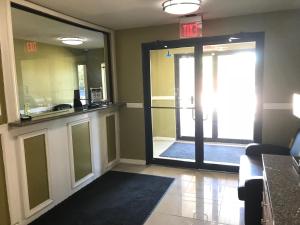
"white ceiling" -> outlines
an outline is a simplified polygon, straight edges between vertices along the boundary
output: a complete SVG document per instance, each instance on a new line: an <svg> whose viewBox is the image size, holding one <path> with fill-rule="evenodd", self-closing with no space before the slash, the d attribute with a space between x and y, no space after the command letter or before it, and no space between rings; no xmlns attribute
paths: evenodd
<svg viewBox="0 0 300 225"><path fill-rule="evenodd" d="M164 24L175 23L179 20L177 16L169 15L163 12L161 5L164 0L53 0L49 1L43 0L29 0L29 1L65 14L103 26L114 29L121 29L147 26ZM202 13L205 19L220 18L266 12L279 11L283 10L296 9L300 9L300 0L202 0L202 6L198 13Z"/></svg>
<svg viewBox="0 0 300 225"><path fill-rule="evenodd" d="M82 45L74 46L68 46L66 47L70 47L80 49L90 49L103 48L104 44L104 36L102 33L89 30L67 24L51 19L31 13L18 9L13 8L12 12L13 32L14 38L19 39L34 41L55 45L62 46L66 46L58 38L63 37L73 37L82 38L86 40Z"/></svg>

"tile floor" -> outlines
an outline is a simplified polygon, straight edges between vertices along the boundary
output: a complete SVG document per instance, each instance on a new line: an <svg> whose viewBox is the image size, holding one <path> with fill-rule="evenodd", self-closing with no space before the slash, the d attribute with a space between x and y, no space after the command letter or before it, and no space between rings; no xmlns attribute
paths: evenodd
<svg viewBox="0 0 300 225"><path fill-rule="evenodd" d="M243 213L244 209L243 202L239 201L237 193L238 179L238 175L234 174L190 169L173 168L154 165L146 166L142 166L127 164L120 164L112 170L164 176L174 177L175 180L154 210L144 225L212 225L212 224L240 225L244 224L243 219Z"/></svg>

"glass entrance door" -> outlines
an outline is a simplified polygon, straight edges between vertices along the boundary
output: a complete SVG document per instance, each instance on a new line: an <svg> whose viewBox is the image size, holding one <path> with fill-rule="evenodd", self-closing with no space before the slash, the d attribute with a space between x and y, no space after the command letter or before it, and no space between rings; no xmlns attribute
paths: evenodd
<svg viewBox="0 0 300 225"><path fill-rule="evenodd" d="M245 34L240 38L229 36L160 42L147 43L143 45L143 66L144 80L146 143L147 153L147 163L153 163L219 170L234 171L238 170L240 156L245 153L245 144L252 142L259 142L261 138L261 101L256 101L261 93L259 86L259 76L262 72L262 52L263 34Z"/></svg>
<svg viewBox="0 0 300 225"><path fill-rule="evenodd" d="M195 155L195 144L194 140L195 134L195 108L194 104L195 88L195 66L194 47L184 47L180 48L167 48L152 50L150 52L150 77L151 103L150 107L151 111L152 140L153 152L153 158L159 160L164 160L194 163L196 162ZM190 137L190 139L184 139L180 137ZM180 123L180 128L177 127Z"/></svg>
<svg viewBox="0 0 300 225"><path fill-rule="evenodd" d="M194 55L190 54L178 54L175 58L175 77L176 93L177 93L176 97L177 115L176 128L177 140L194 141L195 135L195 59Z"/></svg>
<svg viewBox="0 0 300 225"><path fill-rule="evenodd" d="M240 42L238 43L233 43L214 45L203 45L204 56L202 60L202 76L203 80L202 95L202 105L204 117L204 163L208 163L230 165L239 165L240 156L245 154L245 145L254 141L254 128L256 108L255 71L256 65L255 42Z"/></svg>

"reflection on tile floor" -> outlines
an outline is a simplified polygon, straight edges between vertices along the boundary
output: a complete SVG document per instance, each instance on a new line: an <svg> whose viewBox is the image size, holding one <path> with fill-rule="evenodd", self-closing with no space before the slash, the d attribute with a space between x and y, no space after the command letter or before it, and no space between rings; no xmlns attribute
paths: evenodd
<svg viewBox="0 0 300 225"><path fill-rule="evenodd" d="M126 164L120 164L113 170L164 176L173 177L176 179L154 210L144 225L203 225L214 224L243 225L244 209L243 202L239 201L237 193L238 179L238 175L234 174L199 170L174 168L153 165L147 166L141 166Z"/></svg>

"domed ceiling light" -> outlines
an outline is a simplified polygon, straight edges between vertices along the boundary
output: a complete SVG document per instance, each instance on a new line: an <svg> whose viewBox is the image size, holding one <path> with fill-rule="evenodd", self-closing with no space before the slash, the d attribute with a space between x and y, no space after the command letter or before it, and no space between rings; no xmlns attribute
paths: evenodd
<svg viewBox="0 0 300 225"><path fill-rule="evenodd" d="M181 15L188 14L194 12L198 10L200 6L200 0L167 0L162 4L163 8L164 11L171 14Z"/></svg>
<svg viewBox="0 0 300 225"><path fill-rule="evenodd" d="M58 40L59 40L63 43L69 45L74 45L74 46L83 44L83 43L85 40L81 38L65 37L67 38L58 38Z"/></svg>

